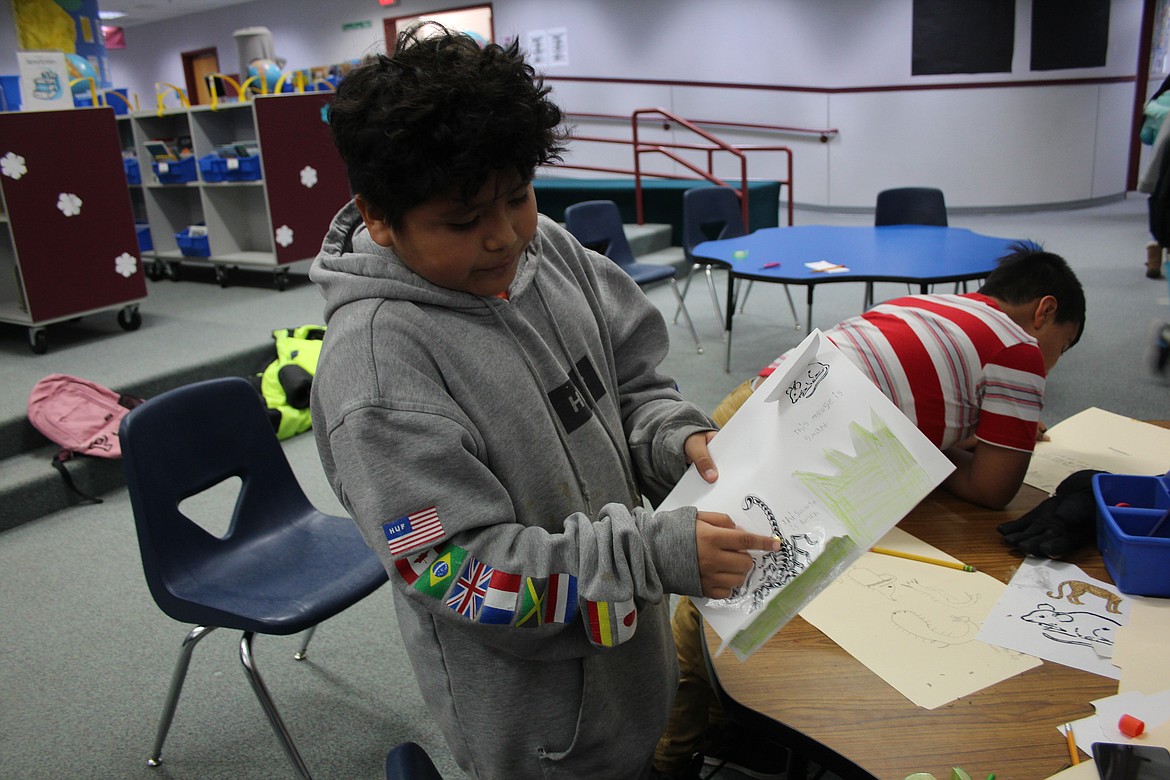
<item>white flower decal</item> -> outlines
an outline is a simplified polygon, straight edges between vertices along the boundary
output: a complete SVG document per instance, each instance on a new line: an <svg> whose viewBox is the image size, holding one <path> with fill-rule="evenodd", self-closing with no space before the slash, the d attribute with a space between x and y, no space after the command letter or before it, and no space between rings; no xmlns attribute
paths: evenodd
<svg viewBox="0 0 1170 780"><path fill-rule="evenodd" d="M79 215L81 211L82 201L77 195L70 193L60 193L57 204L57 208L67 217Z"/></svg>
<svg viewBox="0 0 1170 780"><path fill-rule="evenodd" d="M283 225L275 231L275 241L283 247L287 247L293 243L293 230L286 225Z"/></svg>
<svg viewBox="0 0 1170 780"><path fill-rule="evenodd" d="M136 272L137 268L137 258L129 253L124 252L115 259L115 268L116 272L124 277L128 278Z"/></svg>
<svg viewBox="0 0 1170 780"><path fill-rule="evenodd" d="M24 157L13 152L9 152L0 159L0 173L13 179L18 181L28 171Z"/></svg>
<svg viewBox="0 0 1170 780"><path fill-rule="evenodd" d="M312 188L318 181L318 175L316 169L310 166L305 166L300 172L300 178L302 185L308 188Z"/></svg>

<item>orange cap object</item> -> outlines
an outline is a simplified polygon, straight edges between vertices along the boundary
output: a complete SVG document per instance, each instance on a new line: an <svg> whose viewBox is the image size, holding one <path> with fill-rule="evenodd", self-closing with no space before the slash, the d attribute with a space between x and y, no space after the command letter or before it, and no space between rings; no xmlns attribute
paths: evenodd
<svg viewBox="0 0 1170 780"><path fill-rule="evenodd" d="M1124 713L1119 720L1118 727L1121 733L1128 737L1133 738L1140 736L1144 731L1145 725L1143 721L1133 716Z"/></svg>

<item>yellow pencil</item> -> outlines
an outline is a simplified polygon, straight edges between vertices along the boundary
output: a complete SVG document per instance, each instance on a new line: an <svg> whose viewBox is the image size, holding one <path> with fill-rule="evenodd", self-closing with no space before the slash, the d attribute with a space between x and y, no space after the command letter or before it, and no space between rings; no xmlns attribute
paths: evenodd
<svg viewBox="0 0 1170 780"><path fill-rule="evenodd" d="M974 572L977 570L973 566L966 564L939 559L885 548L873 547L870 551L876 553L932 564L956 569L967 572Z"/></svg>
<svg viewBox="0 0 1170 780"><path fill-rule="evenodd" d="M1074 732L1071 723L1065 723L1065 732L1071 764L1076 765L1080 763L1079 754L1076 744Z"/></svg>

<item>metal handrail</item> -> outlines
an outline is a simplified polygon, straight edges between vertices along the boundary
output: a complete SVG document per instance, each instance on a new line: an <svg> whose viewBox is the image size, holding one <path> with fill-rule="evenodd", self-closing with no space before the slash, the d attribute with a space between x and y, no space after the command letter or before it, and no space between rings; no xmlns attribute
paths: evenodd
<svg viewBox="0 0 1170 780"><path fill-rule="evenodd" d="M634 176L635 182L635 199L637 224L645 224L642 178L646 176L676 180L694 180L692 176L644 171L641 164L641 155L649 153L659 154L692 172L699 178L720 186L732 186L714 174L715 152L729 153L740 161L740 187L735 190L739 198L745 227L750 224L749 195L746 152L767 151L784 153L786 160L786 178L778 182L788 188L787 223L792 226L794 217L793 178L793 161L791 148L783 145L733 145L700 128L695 120L684 119L662 108L645 108L635 110L628 118L632 131L632 139L580 135L572 134L571 139L579 141L628 145L633 147L634 168L630 170L605 166L558 163L557 167ZM653 144L641 143L638 136L638 124L650 115L658 115L667 130L674 123L694 133L709 143L699 144L665 141ZM707 170L703 169L672 151L673 149L706 152ZM574 113L566 115L588 118L628 120L615 115ZM728 126L750 126L741 123L727 122Z"/></svg>
<svg viewBox="0 0 1170 780"><path fill-rule="evenodd" d="M774 132L802 135L816 135L822 143L826 143L832 138L839 134L838 128L812 128L781 125L741 122L726 120L714 120L690 118L686 121L696 125L739 128L753 130L762 130ZM622 121L626 121L627 117L622 115L599 113L575 112L569 112L565 115L587 119L596 119ZM664 129L669 129L669 124L664 122Z"/></svg>

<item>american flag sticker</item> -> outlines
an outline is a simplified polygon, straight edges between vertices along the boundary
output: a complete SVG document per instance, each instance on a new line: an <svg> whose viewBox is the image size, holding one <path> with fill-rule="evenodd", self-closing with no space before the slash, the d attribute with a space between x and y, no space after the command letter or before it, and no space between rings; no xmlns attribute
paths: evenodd
<svg viewBox="0 0 1170 780"><path fill-rule="evenodd" d="M388 542L390 554L395 556L415 548L438 541L444 537L445 532L439 518L436 507L433 506L383 524L383 530Z"/></svg>
<svg viewBox="0 0 1170 780"><path fill-rule="evenodd" d="M520 575L497 570L493 572L479 616L479 623L509 625L514 615L522 579Z"/></svg>
<svg viewBox="0 0 1170 780"><path fill-rule="evenodd" d="M548 580L547 591L545 595L544 616L542 623L571 623L576 616L577 604L577 584L575 576L561 573L551 575Z"/></svg>

